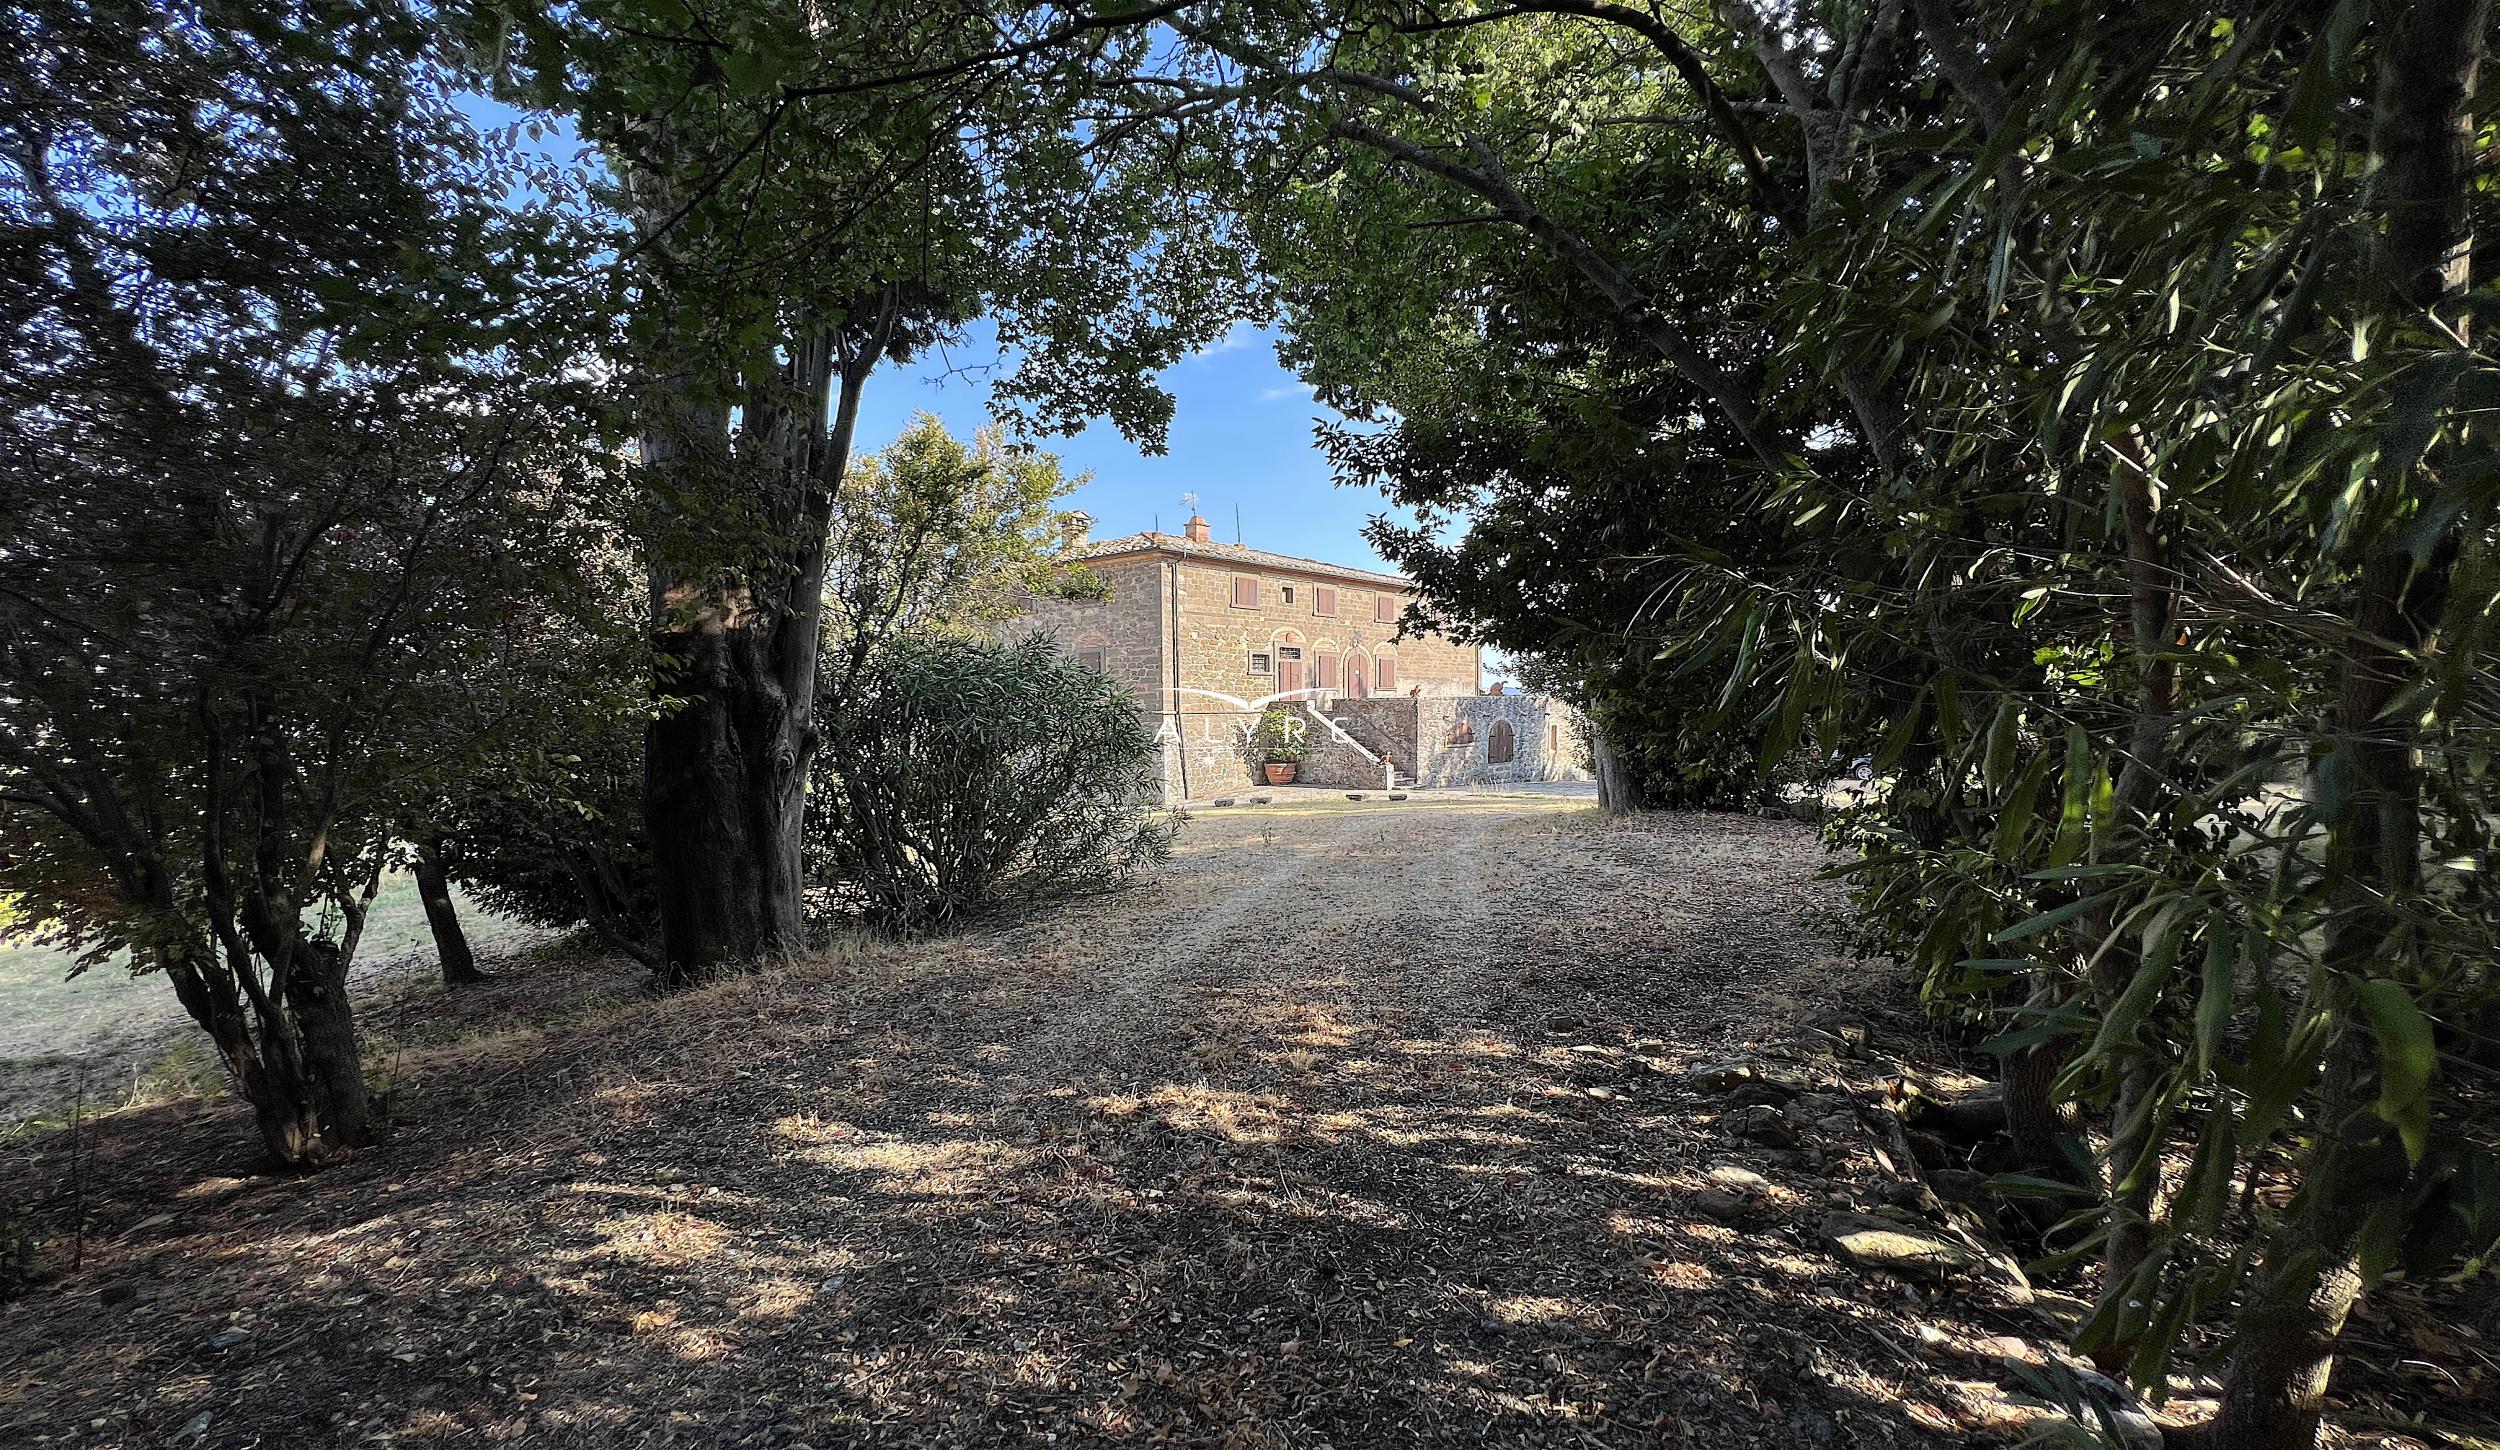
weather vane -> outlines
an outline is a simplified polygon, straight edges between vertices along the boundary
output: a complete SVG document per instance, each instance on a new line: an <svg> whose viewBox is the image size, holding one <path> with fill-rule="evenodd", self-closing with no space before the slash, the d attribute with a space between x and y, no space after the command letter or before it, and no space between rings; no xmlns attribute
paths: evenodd
<svg viewBox="0 0 2500 1450"><path fill-rule="evenodd" d="M1181 496L1181 504L1193 515L1197 513L1199 500L1197 495L1193 492L1184 492Z"/></svg>

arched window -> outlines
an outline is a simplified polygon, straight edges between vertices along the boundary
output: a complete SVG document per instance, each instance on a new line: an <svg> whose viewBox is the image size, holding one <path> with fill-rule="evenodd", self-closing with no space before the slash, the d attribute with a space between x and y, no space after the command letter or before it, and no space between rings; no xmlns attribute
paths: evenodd
<svg viewBox="0 0 2500 1450"><path fill-rule="evenodd" d="M1513 762L1515 756L1515 734L1512 726L1508 720L1496 720L1491 724L1487 737L1487 763L1496 765Z"/></svg>

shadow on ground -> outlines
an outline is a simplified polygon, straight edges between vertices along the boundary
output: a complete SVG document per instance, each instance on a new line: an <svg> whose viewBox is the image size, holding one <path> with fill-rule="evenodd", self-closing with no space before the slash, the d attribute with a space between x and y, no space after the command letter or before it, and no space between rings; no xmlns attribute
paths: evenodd
<svg viewBox="0 0 2500 1450"><path fill-rule="evenodd" d="M408 1061L388 1145L312 1180L242 1176L243 1122L222 1103L185 1103L113 1120L93 1140L83 1267L14 1304L0 1338L0 1442L85 1444L1032 1445L1154 1441L1232 1447L1961 1445L1946 1377L1907 1349L1913 1321L1963 1314L1830 1257L1811 1227L1851 1179L1846 1148L1771 1150L1731 1142L1688 1069L1762 1039L1793 1037L1798 1000L1855 990L1811 928L1829 893L1805 828L1728 816L1604 824L1566 800L1436 805L1432 810L1201 817L1160 883L929 947L855 955ZM51 1139L6 1166L61 1214L62 1144ZM1733 1198L1707 1175L1733 1163L1764 1179Z"/></svg>

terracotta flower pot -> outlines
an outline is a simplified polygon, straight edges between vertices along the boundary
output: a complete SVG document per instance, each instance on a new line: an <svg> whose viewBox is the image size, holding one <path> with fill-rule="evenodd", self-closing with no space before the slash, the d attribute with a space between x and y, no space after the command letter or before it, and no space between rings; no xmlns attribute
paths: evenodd
<svg viewBox="0 0 2500 1450"><path fill-rule="evenodd" d="M1296 778L1298 766L1295 762L1266 762L1263 767L1266 783L1272 786L1279 786L1292 783Z"/></svg>

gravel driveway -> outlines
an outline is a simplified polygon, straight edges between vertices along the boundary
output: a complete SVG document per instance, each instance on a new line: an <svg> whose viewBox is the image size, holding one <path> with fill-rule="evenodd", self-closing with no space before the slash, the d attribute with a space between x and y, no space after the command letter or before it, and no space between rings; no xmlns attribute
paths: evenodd
<svg viewBox="0 0 2500 1450"><path fill-rule="evenodd" d="M1842 1160L1733 1143L1689 1067L1797 1034L1802 1003L1844 996L1860 974L1828 955L1813 918L1835 898L1808 828L1739 816L1661 816L1611 823L1570 797L1482 797L1200 812L1159 881L933 944L867 950L553 1028L395 1059L401 1126L386 1146L307 1181L238 1172L246 1132L222 1104L126 1116L98 1134L86 1270L15 1305L0 1338L0 1442L154 1445L195 1426L200 1444L1019 1446L1164 1442L1222 1447L1960 1445L1938 1376L1912 1356L1901 1288L1835 1261L1812 1233Z"/></svg>

